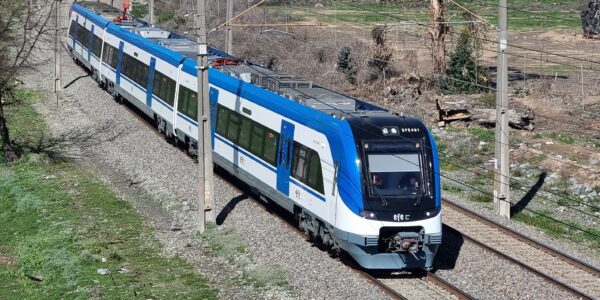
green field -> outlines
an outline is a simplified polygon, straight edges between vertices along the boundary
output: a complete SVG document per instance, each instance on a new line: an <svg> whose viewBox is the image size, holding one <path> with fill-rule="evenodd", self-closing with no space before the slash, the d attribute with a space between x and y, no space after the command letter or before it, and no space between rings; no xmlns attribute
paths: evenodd
<svg viewBox="0 0 600 300"><path fill-rule="evenodd" d="M283 12L287 11L289 15L293 16L294 21L302 21L307 18L315 18L324 22L358 23L368 25L379 23L387 23L409 21L423 22L424 26L429 26L430 19L428 7L429 1L382 4L341 1L333 1L324 8L316 8L312 6L288 6L284 5L270 6L271 9ZM551 1L530 1L518 0L509 2L508 13L509 17L508 22L509 29L537 29L566 28L577 29L581 28L580 2L563 0ZM475 13L491 24L497 25L498 5L496 1L484 0L456 0L455 2ZM450 21L463 21L462 15L465 11L451 1L446 4L446 18L454 17Z"/></svg>
<svg viewBox="0 0 600 300"><path fill-rule="evenodd" d="M180 258L161 256L161 244L154 238L152 228L141 219L127 203L117 197L101 182L88 171L71 162L53 160L41 151L39 146L44 139L45 128L43 120L29 104L40 97L30 93L25 93L29 105L8 107L9 127L23 154L20 161L10 164L0 161L0 299L93 299L97 298L116 299L217 299L217 291L208 285L206 280ZM111 274L99 275L99 269L107 269Z"/></svg>

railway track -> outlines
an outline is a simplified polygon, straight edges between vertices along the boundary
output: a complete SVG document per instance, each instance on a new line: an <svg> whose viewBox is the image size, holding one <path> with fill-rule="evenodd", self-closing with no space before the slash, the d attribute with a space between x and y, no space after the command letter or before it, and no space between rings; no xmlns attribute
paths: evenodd
<svg viewBox="0 0 600 300"><path fill-rule="evenodd" d="M343 256L339 259L351 268L355 272L378 287L387 295L394 299L476 299L462 290L431 272L413 272L406 274L397 275L390 273L373 272L362 269L350 258ZM266 210L281 220L290 229L304 239L309 240L309 238L295 225L293 217L290 213L277 205L272 203L268 203L254 196L253 192L243 183L222 169L214 173L221 178L234 189L245 194L260 207Z"/></svg>
<svg viewBox="0 0 600 300"><path fill-rule="evenodd" d="M466 239L504 259L506 259L543 278L550 283L559 287L569 292L578 298L587 299L595 299L600 298L600 270L558 250L534 240L468 209L448 200L443 199L444 225L448 229L462 235Z"/></svg>

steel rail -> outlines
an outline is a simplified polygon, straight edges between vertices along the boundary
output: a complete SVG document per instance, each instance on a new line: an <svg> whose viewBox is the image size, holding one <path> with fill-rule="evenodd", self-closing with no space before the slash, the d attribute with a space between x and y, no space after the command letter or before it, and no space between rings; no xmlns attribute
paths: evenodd
<svg viewBox="0 0 600 300"><path fill-rule="evenodd" d="M443 197L444 204L448 205L464 214L469 216L498 230L542 251L565 261L596 276L600 277L600 269L595 267L580 260L555 248L533 239L507 227L495 221L488 219L480 214L447 199Z"/></svg>
<svg viewBox="0 0 600 300"><path fill-rule="evenodd" d="M449 292L461 300L467 300L476 299L462 290L458 288L454 285L443 279L434 273L432 272L427 272L426 279L427 280L435 284L436 285L441 287Z"/></svg>

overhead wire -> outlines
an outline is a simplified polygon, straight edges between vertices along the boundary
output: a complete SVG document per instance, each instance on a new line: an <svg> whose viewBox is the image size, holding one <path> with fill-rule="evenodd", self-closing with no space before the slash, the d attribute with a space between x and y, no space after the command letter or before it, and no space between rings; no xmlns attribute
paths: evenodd
<svg viewBox="0 0 600 300"><path fill-rule="evenodd" d="M572 202L576 203L596 209L600 210L600 207L593 206L584 202L572 199L563 195L542 189L545 192L562 198ZM314 98L299 90L292 88L297 92L309 98L315 99L317 101L338 111L343 114L351 116L348 112L343 111L338 108L333 106L318 99ZM255 69L255 70L263 75L272 79L279 82L279 79L273 77L259 70ZM574 208L570 209L576 210L582 213L587 214L593 217L598 218L597 216L588 213ZM531 184L526 182L518 180L512 177L508 176L508 178L520 183ZM504 175L491 171L482 167L478 167L488 172L492 172L499 175L504 177ZM467 171L473 172L474 171L464 168L463 169ZM557 202L551 199L546 198L547 200ZM583 168L582 166L573 165L579 167ZM547 158L556 159L551 157L550 157Z"/></svg>

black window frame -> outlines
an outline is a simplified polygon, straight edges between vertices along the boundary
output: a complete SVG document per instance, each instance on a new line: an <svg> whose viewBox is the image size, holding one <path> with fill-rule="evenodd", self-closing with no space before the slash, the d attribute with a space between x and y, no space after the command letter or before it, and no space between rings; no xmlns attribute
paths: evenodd
<svg viewBox="0 0 600 300"><path fill-rule="evenodd" d="M114 69L116 69L118 61L118 48L115 47L106 42L104 42L104 46L103 61Z"/></svg>
<svg viewBox="0 0 600 300"><path fill-rule="evenodd" d="M149 68L149 66L140 61L134 57L124 52L123 59L121 69L121 73L128 78L135 82L141 86L145 89L147 88Z"/></svg>
<svg viewBox="0 0 600 300"><path fill-rule="evenodd" d="M226 138L239 147L249 152L263 160L272 166L276 166L277 152L279 148L279 133L241 114L222 105L218 104L217 113L217 121L216 132L220 135ZM248 135L248 143L240 142L240 138L244 129Z"/></svg>
<svg viewBox="0 0 600 300"><path fill-rule="evenodd" d="M197 122L198 118L197 117L197 93L190 89L182 85L179 85L179 91L178 104L177 111L183 114L193 120Z"/></svg>
<svg viewBox="0 0 600 300"><path fill-rule="evenodd" d="M176 82L172 79L164 74L160 72L155 70L153 84L153 95L157 97L171 106L173 106L175 97L176 86Z"/></svg>
<svg viewBox="0 0 600 300"><path fill-rule="evenodd" d="M292 177L296 179L322 194L324 194L324 185L321 160L318 152L298 142L294 141L293 148L292 167L290 171ZM302 168L299 175L300 158L303 159ZM318 163L312 167L311 163L313 160ZM317 178L312 178L313 174Z"/></svg>

